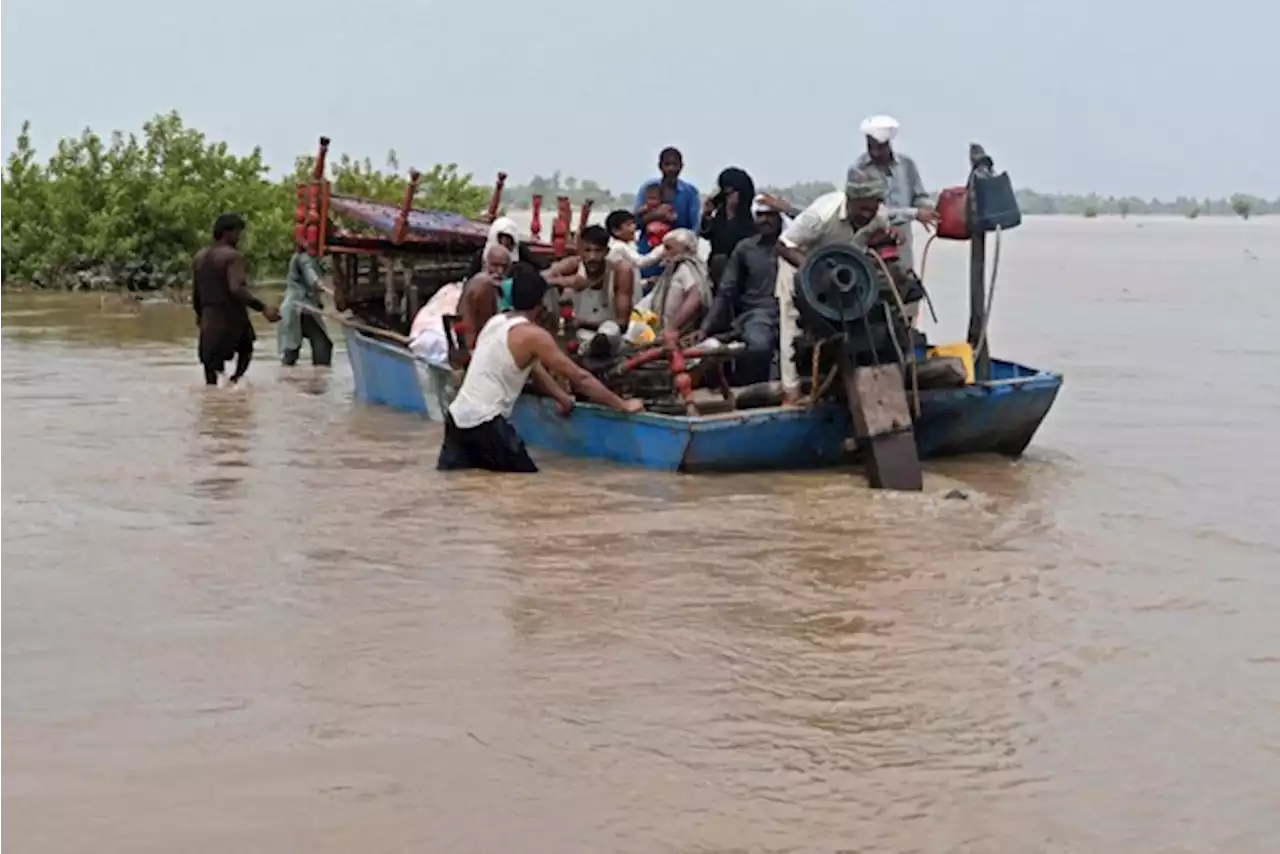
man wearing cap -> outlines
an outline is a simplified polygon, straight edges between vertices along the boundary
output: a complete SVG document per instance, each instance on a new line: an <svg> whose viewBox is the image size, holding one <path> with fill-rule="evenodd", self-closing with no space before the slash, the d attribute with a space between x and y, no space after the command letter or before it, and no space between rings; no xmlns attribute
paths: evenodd
<svg viewBox="0 0 1280 854"><path fill-rule="evenodd" d="M886 231L896 233L884 204L888 192L887 183L877 171L850 168L846 188L819 197L784 230L777 244L779 258L776 293L781 308L779 349L784 402L793 403L798 398L799 380L794 360L797 311L794 302L794 280L797 269L802 267L808 253L828 245L851 245L868 252L874 238L881 238ZM915 303L911 303L908 320L913 320Z"/></svg>
<svg viewBox="0 0 1280 854"><path fill-rule="evenodd" d="M907 155L895 152L892 144L899 130L899 122L890 116L876 115L863 120L859 128L866 139L866 152L858 158L850 169L880 176L887 184L886 207L890 222L902 232L903 242L899 251L902 262L909 267L913 266L912 241L912 221L919 221L927 227L935 226L939 217L933 206L931 196L926 192L916 162Z"/></svg>
<svg viewBox="0 0 1280 854"><path fill-rule="evenodd" d="M777 352L779 339L779 304L776 295L778 256L776 245L783 230L791 221L758 195L750 207L757 234L736 243L728 258L724 273L712 305L700 328L700 337L705 338L730 327L747 345L747 351L734 362L733 382L739 386L769 381L773 356Z"/></svg>

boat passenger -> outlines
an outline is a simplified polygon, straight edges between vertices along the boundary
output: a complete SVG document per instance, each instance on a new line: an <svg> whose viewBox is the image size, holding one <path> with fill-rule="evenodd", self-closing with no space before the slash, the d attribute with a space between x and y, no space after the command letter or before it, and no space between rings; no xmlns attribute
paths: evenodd
<svg viewBox="0 0 1280 854"><path fill-rule="evenodd" d="M513 219L503 216L494 220L490 226L485 245L475 256L467 274L468 278L486 269L485 259L490 249L500 245L509 251L509 263L513 264L518 261L531 262L527 249L520 243L517 225Z"/></svg>
<svg viewBox="0 0 1280 854"><path fill-rule="evenodd" d="M751 209L752 202L756 195L754 183L748 173L738 167L730 167L721 172L717 180L718 192L705 201L702 212L701 237L710 243L708 265L714 287L718 287L730 255L737 244L757 234L757 228Z"/></svg>
<svg viewBox="0 0 1280 854"><path fill-rule="evenodd" d="M474 468L512 472L534 472L538 470L509 419L526 382L531 379L538 389L554 399L561 416L571 415L575 400L553 380L551 372L567 379L577 392L597 403L628 414L643 410L641 400L620 398L562 352L549 332L538 324L548 284L533 266L520 264L514 270L512 290L513 311L495 315L482 328L468 368L456 397L447 410L444 438L437 466L441 470Z"/></svg>
<svg viewBox="0 0 1280 854"><path fill-rule="evenodd" d="M463 289L463 282L452 282L442 286L415 315L409 334L409 347L418 356L429 363L448 367L448 339L444 324L444 318L457 312Z"/></svg>
<svg viewBox="0 0 1280 854"><path fill-rule="evenodd" d="M613 210L605 219L605 228L609 234L609 259L614 262L627 262L638 270L646 269L659 263L665 253L664 247L660 245L643 255L636 248L637 225L635 215L627 209Z"/></svg>
<svg viewBox="0 0 1280 854"><path fill-rule="evenodd" d="M878 172L850 169L845 189L822 195L805 209L783 232L775 247L779 256L776 295L780 302L780 365L784 402L791 403L798 399L799 383L793 353L797 314L794 303L794 276L809 252L827 245L852 245L865 251L887 232L900 241L900 233L892 227L888 213L884 207L888 185ZM923 291L918 289L908 304L907 322L913 323ZM895 271L895 283L906 267L899 262Z"/></svg>
<svg viewBox="0 0 1280 854"><path fill-rule="evenodd" d="M612 321L624 328L629 321L634 299L635 268L629 263L620 263L610 259L610 238L605 228L599 225L589 225L580 234L579 256L562 259L551 266L544 275L549 284L558 286L571 294L575 324L588 329L597 329L605 322Z"/></svg>
<svg viewBox="0 0 1280 854"><path fill-rule="evenodd" d="M773 356L777 352L779 331L779 303L775 292L778 263L776 245L784 224L783 216L758 198L751 206L758 234L737 243L727 261L724 275L711 308L701 326L700 337L704 338L731 327L735 337L743 340L747 347L746 353L736 359L733 370L733 382L739 386L769 381Z"/></svg>
<svg viewBox="0 0 1280 854"><path fill-rule="evenodd" d="M286 293L281 305L281 321L277 329L278 351L283 365L292 366L298 362L303 339L310 345L312 365L329 366L332 361L333 344L321 319L314 313L303 308L307 306L319 311L323 308L321 290L326 277L319 260L299 247L290 260L286 276Z"/></svg>
<svg viewBox="0 0 1280 854"><path fill-rule="evenodd" d="M700 228L701 215L700 196L695 186L679 179L683 166L682 153L674 147L667 147L660 153L658 162L661 178L647 180L638 190L635 202L635 212L639 220L640 234L636 243L641 254L647 253L653 248L644 232L644 227L655 220L669 224L674 229L688 229L697 234ZM643 279L650 279L660 273L657 269L651 268L641 272ZM649 205L651 188L657 188L657 205Z"/></svg>
<svg viewBox="0 0 1280 854"><path fill-rule="evenodd" d="M690 229L675 229L664 240L665 254L660 277L652 290L640 306L651 310L658 316L663 330L689 331L711 305L712 289L709 272L705 263L698 255L698 235Z"/></svg>
<svg viewBox="0 0 1280 854"><path fill-rule="evenodd" d="M463 288L458 306L461 319L457 331L463 338L469 350L479 332L490 318L502 311L510 309L512 280L507 276L510 265L510 254L504 246L496 244L485 250L484 270L470 277Z"/></svg>
<svg viewBox="0 0 1280 854"><path fill-rule="evenodd" d="M251 361L255 335L248 313L250 309L259 312L272 323L281 319L278 310L255 297L247 288L245 260L238 246L246 224L238 214L223 214L216 219L213 229L213 244L199 251L193 262L193 305L199 328L198 355L203 367L206 386L216 386L228 360L236 357L236 365L229 382L234 385L243 377Z"/></svg>
<svg viewBox="0 0 1280 854"><path fill-rule="evenodd" d="M890 222L901 231L903 241L899 250L902 262L909 268L914 264L912 248L912 221L918 221L928 228L935 227L940 218L932 203L931 195L925 190L916 162L907 155L896 152L892 144L899 130L899 122L890 116L878 115L865 118L859 127L866 140L866 152L857 159L851 169L879 175L887 184L886 205Z"/></svg>

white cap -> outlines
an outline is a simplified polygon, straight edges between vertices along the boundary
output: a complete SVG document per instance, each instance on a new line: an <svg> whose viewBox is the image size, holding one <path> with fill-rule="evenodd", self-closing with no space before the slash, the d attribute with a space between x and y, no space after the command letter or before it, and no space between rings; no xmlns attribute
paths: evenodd
<svg viewBox="0 0 1280 854"><path fill-rule="evenodd" d="M900 126L898 121L892 117L885 115L876 115L864 119L859 127L863 134L881 143L889 143L895 138Z"/></svg>

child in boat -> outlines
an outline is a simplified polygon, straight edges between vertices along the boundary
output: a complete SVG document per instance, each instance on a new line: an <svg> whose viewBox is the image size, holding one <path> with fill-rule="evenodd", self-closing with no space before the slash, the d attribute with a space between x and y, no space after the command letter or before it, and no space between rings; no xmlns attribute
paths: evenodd
<svg viewBox="0 0 1280 854"><path fill-rule="evenodd" d="M674 203L674 190L667 188L662 184L655 184L646 190L645 204L639 213L646 214L656 210L664 204L670 205ZM644 228L645 235L649 246L654 247L661 246L665 237L673 228L673 223L661 219L657 219L647 223ZM664 189L672 196L664 201L663 195Z"/></svg>
<svg viewBox="0 0 1280 854"><path fill-rule="evenodd" d="M637 229L635 215L624 209L613 210L606 218L605 227L610 236L608 258L615 263L624 261L629 263L638 270L646 269L659 263L665 254L665 249L659 242L653 250L646 254L639 253L635 244Z"/></svg>

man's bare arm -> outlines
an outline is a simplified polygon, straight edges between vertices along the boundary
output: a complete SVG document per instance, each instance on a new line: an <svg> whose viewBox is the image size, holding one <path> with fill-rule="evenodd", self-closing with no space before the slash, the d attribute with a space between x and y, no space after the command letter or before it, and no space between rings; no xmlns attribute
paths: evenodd
<svg viewBox="0 0 1280 854"><path fill-rule="evenodd" d="M228 287L233 297L251 309L266 314L266 307L264 303L250 292L247 287L244 257L237 252L228 264L227 273Z"/></svg>
<svg viewBox="0 0 1280 854"><path fill-rule="evenodd" d="M695 286L685 292L675 317L675 326L677 330L683 331L692 326L702 309L702 303L699 291Z"/></svg>
<svg viewBox="0 0 1280 854"><path fill-rule="evenodd" d="M521 349L526 349L530 356L539 360L544 368L567 379L575 390L590 400L621 412L636 412L643 408L636 400L625 401L608 389L587 371L570 360L560 349L547 331L531 325L523 325L519 328Z"/></svg>
<svg viewBox="0 0 1280 854"><path fill-rule="evenodd" d="M482 273L472 277L464 288L460 301L460 313L463 327L462 334L468 351L474 349L475 342L482 327L497 311L498 307L496 293L488 276Z"/></svg>
<svg viewBox="0 0 1280 854"><path fill-rule="evenodd" d="M622 262L615 266L613 283L614 287L614 299L617 321L621 329L625 332L629 325L634 302L635 282L635 268L628 263Z"/></svg>
<svg viewBox="0 0 1280 854"><path fill-rule="evenodd" d="M550 397L563 407L572 407L573 399L555 380L541 363L534 365L531 374L531 378L535 387L545 395Z"/></svg>
<svg viewBox="0 0 1280 854"><path fill-rule="evenodd" d="M202 318L202 303L201 299L197 272L201 266L207 250L203 249L196 254L193 264L192 273L192 305L198 324Z"/></svg>
<svg viewBox="0 0 1280 854"><path fill-rule="evenodd" d="M779 257L798 269L804 266L806 256L803 251L796 247L788 246L780 240L776 245L776 251Z"/></svg>

